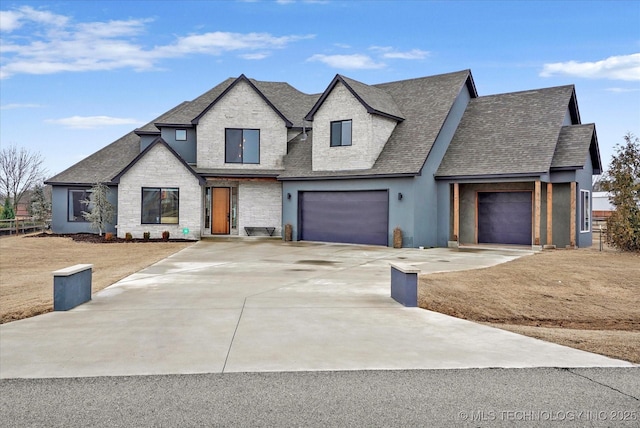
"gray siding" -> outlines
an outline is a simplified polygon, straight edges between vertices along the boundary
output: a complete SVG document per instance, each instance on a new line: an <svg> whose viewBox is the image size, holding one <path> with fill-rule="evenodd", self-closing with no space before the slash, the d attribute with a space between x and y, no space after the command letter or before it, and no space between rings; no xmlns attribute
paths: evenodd
<svg viewBox="0 0 640 428"><path fill-rule="evenodd" d="M421 246L430 247L440 246L447 247L450 214L448 201L449 195L448 186L442 187L437 184L434 176L443 158L471 98L467 87L465 84L456 99L441 129L422 170L422 175L418 177L416 186L418 187L415 218L418 220L415 227L417 240ZM440 203L441 198L447 199L444 204ZM443 192L442 196L437 192Z"/></svg>
<svg viewBox="0 0 640 428"><path fill-rule="evenodd" d="M590 247L592 244L592 224L589 228L589 232L581 232L580 229L581 222L580 201L580 190L586 190L590 192L590 200L592 204L593 189L592 188L592 181L593 169L590 156L587 156L587 158L584 169L576 171L576 183L577 181L576 190L577 193L576 198L576 232L577 236L576 243L579 248ZM592 208L589 216L590 222L592 215Z"/></svg>
<svg viewBox="0 0 640 428"><path fill-rule="evenodd" d="M569 245L571 241L570 236L570 183L559 183L553 185L553 222L552 226L553 244L559 248L563 248Z"/></svg>
<svg viewBox="0 0 640 428"><path fill-rule="evenodd" d="M196 132L195 128L175 128L163 127L161 130L161 136L166 143L173 149L189 164L196 164L197 162ZM187 133L187 141L176 141L175 137L176 129L185 129Z"/></svg>
<svg viewBox="0 0 640 428"><path fill-rule="evenodd" d="M84 221L80 222L76 221L72 222L68 221L68 191L71 189L88 189L92 186L52 186L52 229L54 233L68 234L71 233L97 233L90 228L90 223ZM117 211L117 186L109 186L110 191L109 196L109 201L113 204ZM114 225L117 224L117 215L113 224L107 226L106 232L116 233L116 229Z"/></svg>

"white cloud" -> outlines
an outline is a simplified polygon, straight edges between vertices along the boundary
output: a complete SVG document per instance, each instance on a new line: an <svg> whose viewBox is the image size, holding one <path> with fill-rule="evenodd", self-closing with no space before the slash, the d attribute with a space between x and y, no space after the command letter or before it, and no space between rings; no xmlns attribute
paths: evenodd
<svg viewBox="0 0 640 428"><path fill-rule="evenodd" d="M0 11L0 31L5 32L10 32L21 27L23 23L19 21L23 15L18 12L14 11Z"/></svg>
<svg viewBox="0 0 640 428"><path fill-rule="evenodd" d="M107 22L95 22L73 23L67 17L27 7L10 11L2 11L2 29L13 33L4 37L0 50L2 57L2 67L0 74L2 79L18 74L49 74L61 72L75 72L109 70L129 68L139 71L155 69L160 60L191 55L220 55L230 52L235 52L244 58L256 60L267 58L270 50L286 48L291 43L314 37L314 35L295 35L277 36L267 33L248 33L214 32L177 36L174 42L166 45L147 47L139 42L138 37L146 33L149 19L114 20ZM26 22L38 27L17 31Z"/></svg>
<svg viewBox="0 0 640 428"><path fill-rule="evenodd" d="M383 58L394 59L402 59L411 60L422 59L426 58L429 54L429 52L418 49L414 49L404 52L387 52L383 54Z"/></svg>
<svg viewBox="0 0 640 428"><path fill-rule="evenodd" d="M307 59L307 61L316 61L321 62L334 68L345 69L377 69L386 67L386 64L379 62L375 62L373 59L366 55L361 54L343 55L330 55L316 54Z"/></svg>
<svg viewBox="0 0 640 428"><path fill-rule="evenodd" d="M418 49L414 49L407 51L397 51L395 48L387 46L371 46L369 50L376 52L383 58L388 59L401 59L410 60L423 59L429 56L430 52Z"/></svg>
<svg viewBox="0 0 640 428"><path fill-rule="evenodd" d="M628 55L612 56L603 60L592 62L583 62L571 61L565 62L544 64L543 69L540 74L541 77L550 77L556 75L565 75L586 78L602 78L614 80L636 81L640 79L640 52Z"/></svg>
<svg viewBox="0 0 640 428"><path fill-rule="evenodd" d="M624 88L616 87L606 88L607 91L617 93L621 93L636 92L640 91L640 88Z"/></svg>
<svg viewBox="0 0 640 428"><path fill-rule="evenodd" d="M13 104L8 104L0 106L0 110L25 109L23 108L39 108L43 107L43 106L39 104L21 103L11 103Z"/></svg>
<svg viewBox="0 0 640 428"><path fill-rule="evenodd" d="M73 116L68 118L56 119L48 119L44 121L47 123L62 125L68 128L77 129L90 129L99 128L107 126L134 125L140 125L143 123L135 119L125 118L118 118L106 116Z"/></svg>
<svg viewBox="0 0 640 428"><path fill-rule="evenodd" d="M252 33L210 32L209 33L197 34L179 38L175 43L169 46L156 48L153 53L162 56L167 56L179 54L190 54L194 53L218 55L228 51L270 49L277 49L286 47L290 43L305 39L313 38L313 35L295 36L285 36L277 37L267 33Z"/></svg>
<svg viewBox="0 0 640 428"><path fill-rule="evenodd" d="M248 54L244 54L239 56L242 58L248 60L260 60L265 58L269 56L269 54L267 53L252 53Z"/></svg>

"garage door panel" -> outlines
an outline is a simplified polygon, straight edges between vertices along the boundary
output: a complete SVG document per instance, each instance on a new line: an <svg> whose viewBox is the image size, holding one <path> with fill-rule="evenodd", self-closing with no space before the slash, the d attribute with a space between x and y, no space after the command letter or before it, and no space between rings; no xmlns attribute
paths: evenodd
<svg viewBox="0 0 640 428"><path fill-rule="evenodd" d="M300 239L317 241L382 245L388 245L388 191L359 191L357 192L302 192L300 196L300 226L301 234Z"/></svg>
<svg viewBox="0 0 640 428"><path fill-rule="evenodd" d="M508 244L531 245L532 208L531 204L532 198L531 192L478 192L478 243L495 243Z"/></svg>

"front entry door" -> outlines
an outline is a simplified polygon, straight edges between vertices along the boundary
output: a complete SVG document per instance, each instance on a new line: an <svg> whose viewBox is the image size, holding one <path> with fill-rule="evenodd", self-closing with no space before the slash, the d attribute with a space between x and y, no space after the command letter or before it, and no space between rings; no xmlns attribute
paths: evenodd
<svg viewBox="0 0 640 428"><path fill-rule="evenodd" d="M213 219L212 234L230 234L230 188L213 188L212 207Z"/></svg>

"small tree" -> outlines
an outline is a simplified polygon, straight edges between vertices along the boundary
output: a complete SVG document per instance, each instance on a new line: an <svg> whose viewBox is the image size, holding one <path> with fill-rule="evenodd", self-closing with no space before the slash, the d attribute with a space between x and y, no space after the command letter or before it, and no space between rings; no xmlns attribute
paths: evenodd
<svg viewBox="0 0 640 428"><path fill-rule="evenodd" d="M51 209L51 203L47 200L44 189L43 185L37 185L33 190L29 207L29 212L35 221L41 223L43 232L45 228L45 221L49 218Z"/></svg>
<svg viewBox="0 0 640 428"><path fill-rule="evenodd" d="M15 217L15 213L12 205L8 197L5 198L3 209L2 212L2 219L14 219Z"/></svg>
<svg viewBox="0 0 640 428"><path fill-rule="evenodd" d="M607 222L607 241L616 248L625 251L640 251L640 140L629 132L624 137L624 143L616 146L617 154L613 156L608 171L607 176L603 183L604 190L610 193L610 202L615 206L615 210Z"/></svg>
<svg viewBox="0 0 640 428"><path fill-rule="evenodd" d="M110 192L109 188L103 183L97 183L90 189L90 195L88 198L81 201L90 211L82 212L84 219L91 223L91 228L97 231L101 237L108 224L112 222L115 216L115 208L108 200L108 196Z"/></svg>

